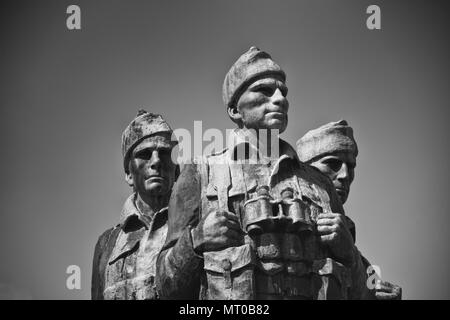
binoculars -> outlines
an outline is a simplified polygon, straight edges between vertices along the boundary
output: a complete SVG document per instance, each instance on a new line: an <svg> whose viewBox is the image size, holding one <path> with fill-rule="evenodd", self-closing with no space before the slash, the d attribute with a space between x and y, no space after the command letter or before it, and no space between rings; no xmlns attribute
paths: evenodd
<svg viewBox="0 0 450 320"><path fill-rule="evenodd" d="M311 200L304 197L302 199L294 197L294 193L292 188L288 187L282 190L280 200L274 200L270 195L268 186L258 186L256 197L249 200L244 203L244 215L242 220L244 229L251 237L260 234L270 232L283 232L294 233L313 232L315 223L311 218L311 213L310 206L315 205Z"/></svg>

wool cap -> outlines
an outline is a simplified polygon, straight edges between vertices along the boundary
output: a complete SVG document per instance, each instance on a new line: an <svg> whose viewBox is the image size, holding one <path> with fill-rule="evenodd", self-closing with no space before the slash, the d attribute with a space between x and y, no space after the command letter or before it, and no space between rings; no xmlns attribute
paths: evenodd
<svg viewBox="0 0 450 320"><path fill-rule="evenodd" d="M224 80L222 94L224 103L226 107L235 106L240 96L252 82L256 78L262 77L268 75L279 75L284 82L286 79L285 73L278 64L274 62L269 54L254 46L252 46L249 50L239 57L227 73Z"/></svg>
<svg viewBox="0 0 450 320"><path fill-rule="evenodd" d="M328 123L318 128L309 131L297 141L297 152L300 160L306 163L319 156L341 151L352 152L356 158L358 152L358 148L353 135L353 129L348 124L346 120L340 120L340 121Z"/></svg>
<svg viewBox="0 0 450 320"><path fill-rule="evenodd" d="M122 134L122 149L123 161L125 172L128 172L128 164L130 160L130 156L133 149L146 138L157 133L167 133L172 134L173 132L168 124L161 115L150 113L142 109L138 111L136 118L125 128ZM178 142L172 142L175 144Z"/></svg>

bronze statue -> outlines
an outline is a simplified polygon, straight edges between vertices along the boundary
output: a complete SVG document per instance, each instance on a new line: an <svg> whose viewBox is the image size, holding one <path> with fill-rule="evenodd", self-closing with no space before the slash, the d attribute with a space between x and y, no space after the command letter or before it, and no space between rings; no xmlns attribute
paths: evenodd
<svg viewBox="0 0 450 320"><path fill-rule="evenodd" d="M121 221L117 226L106 231L99 239L96 245L93 264L92 285L92 299L119 299L123 300L136 299L153 299L157 298L155 286L155 265L157 256L165 241L167 230L167 206L171 189L177 173L177 166L171 161L171 152L176 143L171 140L172 130L161 116L140 110L137 116L128 126L122 134L122 150L126 182L133 188L133 194L126 200L122 212Z"/></svg>
<svg viewBox="0 0 450 320"><path fill-rule="evenodd" d="M185 166L174 186L169 204L167 240L158 258L156 283L159 295L166 299L363 299L371 295L366 285L365 268L346 223L343 207L329 179L314 168L300 162L294 148L277 136L287 128L289 103L287 97L286 75L279 65L272 60L271 55L252 46L235 63L226 75L223 87L223 98L229 117L239 126L233 133L227 148ZM268 143L275 137L277 149Z"/></svg>
<svg viewBox="0 0 450 320"><path fill-rule="evenodd" d="M300 160L315 167L330 178L343 205L347 200L354 177L356 164L356 158L358 154L358 148L353 134L353 130L344 119L337 122L332 122L310 131L297 141L297 150ZM394 300L401 299L401 287L382 280L375 286L375 295L377 300ZM352 234L355 240L356 234L354 224L347 215L348 222L351 227ZM371 264L363 257L364 266L368 267Z"/></svg>

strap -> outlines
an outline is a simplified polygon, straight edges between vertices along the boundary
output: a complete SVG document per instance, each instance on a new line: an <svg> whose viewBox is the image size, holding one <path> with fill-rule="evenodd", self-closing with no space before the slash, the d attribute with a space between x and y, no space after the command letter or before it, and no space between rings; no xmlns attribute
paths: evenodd
<svg viewBox="0 0 450 320"><path fill-rule="evenodd" d="M218 199L218 204L219 210L225 211L229 211L228 206L228 191L231 184L230 177L230 169L228 163L223 161L219 161L211 164L212 170L212 180L214 184L217 189ZM219 160L225 160L224 158Z"/></svg>

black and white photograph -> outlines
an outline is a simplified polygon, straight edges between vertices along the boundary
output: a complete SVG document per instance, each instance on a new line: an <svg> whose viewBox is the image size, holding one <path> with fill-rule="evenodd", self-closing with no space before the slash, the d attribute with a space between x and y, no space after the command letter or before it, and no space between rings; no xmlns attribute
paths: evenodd
<svg viewBox="0 0 450 320"><path fill-rule="evenodd" d="M449 159L450 37L448 18L450 7L445 1L367 0L164 0L33 0L2 1L0 23L0 124L2 185L0 227L0 300L155 300L184 300L171 308L172 315L207 317L241 314L278 316L267 300L450 300L450 235L450 175L445 163ZM222 300L215 307L199 300ZM228 300L240 300L239 309Z"/></svg>

